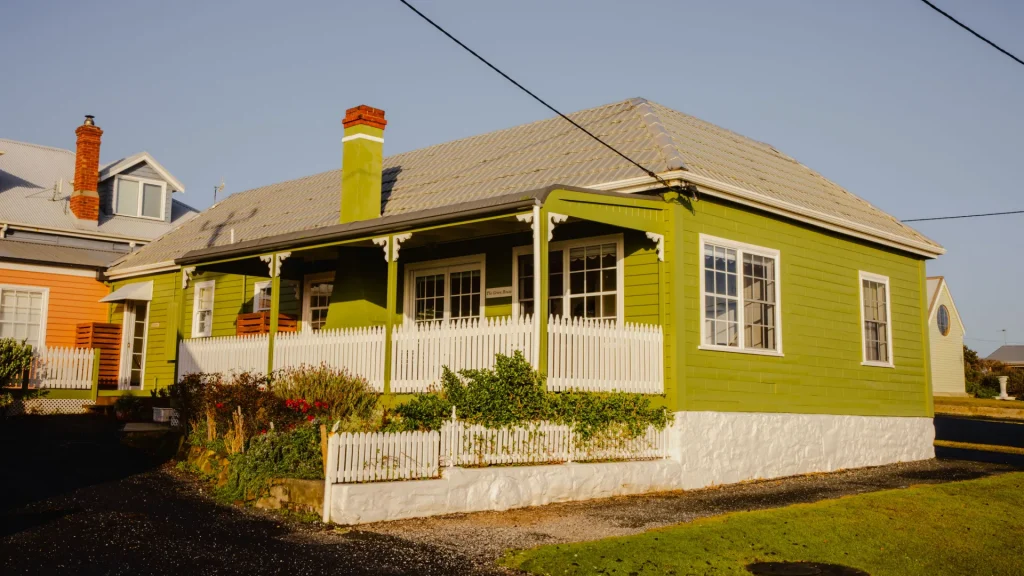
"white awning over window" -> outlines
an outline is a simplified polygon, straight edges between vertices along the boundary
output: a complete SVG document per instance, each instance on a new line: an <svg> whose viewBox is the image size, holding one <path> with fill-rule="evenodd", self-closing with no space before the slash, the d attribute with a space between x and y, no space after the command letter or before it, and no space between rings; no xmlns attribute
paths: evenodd
<svg viewBox="0 0 1024 576"><path fill-rule="evenodd" d="M142 301L151 301L153 292L153 281L147 281L145 282L132 283L121 287L100 300L100 302L117 302L129 300Z"/></svg>

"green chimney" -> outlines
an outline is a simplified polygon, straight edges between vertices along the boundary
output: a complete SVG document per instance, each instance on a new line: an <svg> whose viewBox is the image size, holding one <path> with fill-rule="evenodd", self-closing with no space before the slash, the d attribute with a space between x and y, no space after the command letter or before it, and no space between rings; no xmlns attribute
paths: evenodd
<svg viewBox="0 0 1024 576"><path fill-rule="evenodd" d="M341 192L340 222L345 223L373 219L381 216L383 144L383 132L387 123L384 117L384 111L364 105L347 110L343 123L344 129Z"/></svg>

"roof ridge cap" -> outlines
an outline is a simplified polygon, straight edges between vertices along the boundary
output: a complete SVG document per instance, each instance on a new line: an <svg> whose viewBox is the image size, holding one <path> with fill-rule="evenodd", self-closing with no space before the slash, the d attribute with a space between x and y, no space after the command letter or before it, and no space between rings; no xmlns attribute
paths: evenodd
<svg viewBox="0 0 1024 576"><path fill-rule="evenodd" d="M629 100L641 121L645 126L651 138L659 149L664 158L665 170L687 170L686 163L671 133L664 127L660 117L650 101L644 98L637 97Z"/></svg>

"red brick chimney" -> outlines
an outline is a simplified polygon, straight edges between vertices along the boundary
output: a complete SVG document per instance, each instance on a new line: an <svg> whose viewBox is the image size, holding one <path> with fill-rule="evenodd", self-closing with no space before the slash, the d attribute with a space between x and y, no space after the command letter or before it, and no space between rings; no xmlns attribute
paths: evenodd
<svg viewBox="0 0 1024 576"><path fill-rule="evenodd" d="M98 222L99 216L98 176L102 130L94 124L94 116L87 115L83 124L77 128L75 132L77 136L73 190L70 200L70 209L77 219L87 221Z"/></svg>

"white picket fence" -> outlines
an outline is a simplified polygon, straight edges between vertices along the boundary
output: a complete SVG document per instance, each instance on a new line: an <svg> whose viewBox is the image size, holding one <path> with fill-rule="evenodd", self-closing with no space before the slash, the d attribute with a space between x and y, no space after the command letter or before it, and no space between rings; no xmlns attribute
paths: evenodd
<svg viewBox="0 0 1024 576"><path fill-rule="evenodd" d="M548 363L547 384L548 390L611 391L654 394L664 394L664 364L662 326L630 323L620 324L606 320L575 318L551 317L548 324Z"/></svg>
<svg viewBox="0 0 1024 576"><path fill-rule="evenodd" d="M425 432L379 433L343 433L330 436L328 444L327 483L346 483L433 478L439 476L439 455L440 437L437 431Z"/></svg>
<svg viewBox="0 0 1024 576"><path fill-rule="evenodd" d="M618 431L603 433L583 442L570 426L538 421L525 426L498 428L489 428L479 425L470 425L453 418L442 425L441 436L442 466L481 466L511 464L539 464L578 461L658 459L668 457L668 428L660 430L652 426L634 439Z"/></svg>
<svg viewBox="0 0 1024 576"><path fill-rule="evenodd" d="M268 366L269 340L267 334L255 335L186 339L180 342L178 355L179 377L191 373L225 373L252 372L265 373Z"/></svg>
<svg viewBox="0 0 1024 576"><path fill-rule="evenodd" d="M535 326L531 315L520 317L508 317L477 319L466 319L450 322L409 323L394 327L392 340L393 346L391 392L424 392L433 384L438 383L442 374L442 367L446 366L452 370L490 368L494 366L495 354L511 355L516 350L522 351L527 360L533 363L535 335Z"/></svg>
<svg viewBox="0 0 1024 576"><path fill-rule="evenodd" d="M35 351L31 368L29 374L28 383L29 387L41 389L90 389L92 385L92 380L94 353L92 349L84 348L68 348L54 347L52 348L41 348Z"/></svg>
<svg viewBox="0 0 1024 576"><path fill-rule="evenodd" d="M275 338L274 349L274 369L295 368L303 365L316 366L323 364L333 367L346 369L354 375L364 377L375 390L383 392L384 388L384 358L386 342L386 332L384 326L344 329L330 329L285 333L278 333Z"/></svg>

